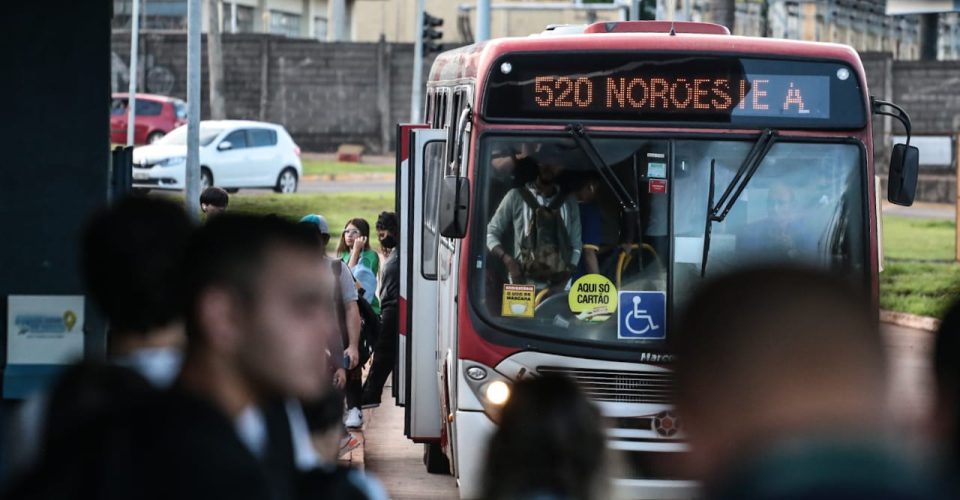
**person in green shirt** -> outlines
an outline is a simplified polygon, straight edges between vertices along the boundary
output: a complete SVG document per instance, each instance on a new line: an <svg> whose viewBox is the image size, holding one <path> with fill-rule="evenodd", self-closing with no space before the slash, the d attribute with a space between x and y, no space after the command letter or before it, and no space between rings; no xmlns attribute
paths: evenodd
<svg viewBox="0 0 960 500"><path fill-rule="evenodd" d="M368 222L361 218L353 218L346 223L337 248L337 255L352 271L356 279L364 289L363 298L369 302L376 313L380 315L380 305L376 296L377 288L377 278L379 271L379 255L370 248L369 241L370 227Z"/></svg>

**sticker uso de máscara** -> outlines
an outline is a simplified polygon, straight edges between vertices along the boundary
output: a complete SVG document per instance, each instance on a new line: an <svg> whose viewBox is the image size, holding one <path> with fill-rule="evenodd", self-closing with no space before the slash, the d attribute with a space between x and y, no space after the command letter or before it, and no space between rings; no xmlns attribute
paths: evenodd
<svg viewBox="0 0 960 500"><path fill-rule="evenodd" d="M535 285L504 284L501 315L507 317L533 317L535 304Z"/></svg>
<svg viewBox="0 0 960 500"><path fill-rule="evenodd" d="M618 299L616 286L606 277L599 274L588 274L577 279L572 285L568 297L568 303L571 311L577 315L580 320L602 321L606 319L617 310Z"/></svg>

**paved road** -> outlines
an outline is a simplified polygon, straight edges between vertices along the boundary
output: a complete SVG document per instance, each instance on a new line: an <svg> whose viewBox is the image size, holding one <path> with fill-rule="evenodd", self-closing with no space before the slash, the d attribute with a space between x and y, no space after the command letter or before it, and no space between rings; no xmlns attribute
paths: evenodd
<svg viewBox="0 0 960 500"><path fill-rule="evenodd" d="M300 184L298 191L304 193L323 193L346 192L369 191L389 191L394 189L395 185L393 182L375 181L338 181L334 182L326 181L305 181ZM242 189L239 194L249 193L264 194L273 192L269 189Z"/></svg>
<svg viewBox="0 0 960 500"><path fill-rule="evenodd" d="M884 202L882 209L884 214L894 215L913 218L952 220L956 219L956 211L954 205L950 204L916 203L910 207L905 207L894 205Z"/></svg>
<svg viewBox="0 0 960 500"><path fill-rule="evenodd" d="M924 420L929 413L932 402L932 366L931 362L934 334L930 332L885 324L883 328L888 349L891 373L891 402L896 420L913 431L921 431Z"/></svg>
<svg viewBox="0 0 960 500"><path fill-rule="evenodd" d="M395 186L394 182L374 181L339 181L335 182L315 181L306 181L301 184L299 192L318 193L345 192L366 191L380 191L393 190Z"/></svg>

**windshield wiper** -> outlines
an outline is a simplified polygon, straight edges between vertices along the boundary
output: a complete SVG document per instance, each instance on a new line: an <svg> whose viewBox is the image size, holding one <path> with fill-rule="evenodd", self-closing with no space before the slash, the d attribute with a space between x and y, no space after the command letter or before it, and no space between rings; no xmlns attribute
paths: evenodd
<svg viewBox="0 0 960 500"><path fill-rule="evenodd" d="M705 224L701 270L701 277L704 277L708 258L713 222L723 222L756 172L766 155L777 140L777 131L766 128L761 134L750 150L733 178L715 205L714 200L715 159L711 161L710 184L708 190L707 214Z"/></svg>
<svg viewBox="0 0 960 500"><path fill-rule="evenodd" d="M582 124L571 124L567 126L567 130L580 148L586 155L601 177L613 193L623 211L627 229L623 243L632 243L636 237L636 231L639 220L639 210L637 201L630 194L611 168L603 159L595 145Z"/></svg>

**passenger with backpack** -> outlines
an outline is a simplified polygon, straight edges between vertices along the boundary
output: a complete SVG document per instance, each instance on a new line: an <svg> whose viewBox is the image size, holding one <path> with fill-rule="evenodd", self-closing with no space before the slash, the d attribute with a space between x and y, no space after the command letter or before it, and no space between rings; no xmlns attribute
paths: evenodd
<svg viewBox="0 0 960 500"><path fill-rule="evenodd" d="M507 270L509 281L514 284L535 284L538 288L555 287L565 284L579 261L582 250L580 213L575 199L563 190L557 180L563 168L561 152L557 148L545 145L537 154L537 178L525 185L510 190L505 196L487 226L487 246L492 256L502 261Z"/></svg>

